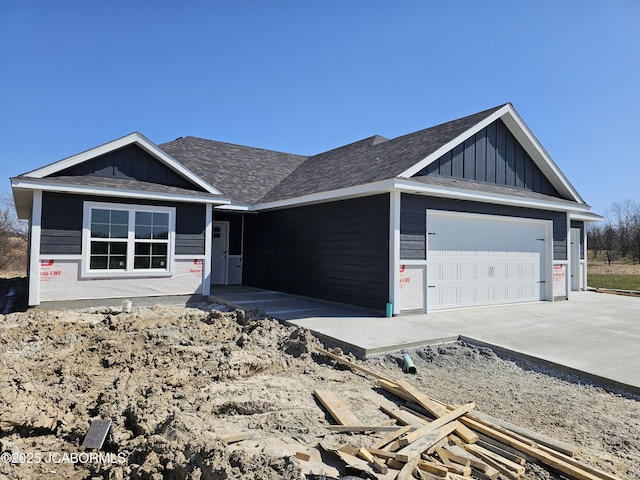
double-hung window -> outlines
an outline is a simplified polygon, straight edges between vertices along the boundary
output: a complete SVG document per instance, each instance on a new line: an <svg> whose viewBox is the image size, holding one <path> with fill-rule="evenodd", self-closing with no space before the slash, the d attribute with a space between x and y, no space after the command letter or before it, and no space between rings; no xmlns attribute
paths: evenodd
<svg viewBox="0 0 640 480"><path fill-rule="evenodd" d="M173 244L175 233L175 208L164 207L88 202L84 203L83 248L83 274L87 276L97 275L122 276L143 274L148 276L172 274L173 269Z"/></svg>

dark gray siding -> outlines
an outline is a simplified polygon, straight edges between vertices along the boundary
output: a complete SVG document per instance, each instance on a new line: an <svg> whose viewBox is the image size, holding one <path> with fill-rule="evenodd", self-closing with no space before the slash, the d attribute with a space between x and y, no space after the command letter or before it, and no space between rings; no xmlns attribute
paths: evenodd
<svg viewBox="0 0 640 480"><path fill-rule="evenodd" d="M496 215L547 220L553 221L553 251L555 260L567 260L566 227L566 214L562 212L552 212L530 209L437 198L406 194L401 195L400 250L401 259L426 259L426 210L429 209L471 213Z"/></svg>
<svg viewBox="0 0 640 480"><path fill-rule="evenodd" d="M559 197L560 195L501 120L497 120L432 163L415 175L441 175L512 187Z"/></svg>
<svg viewBox="0 0 640 480"><path fill-rule="evenodd" d="M245 238L243 262L243 283L247 285L364 306L383 311L388 298L389 228L389 196L385 194L363 198L262 213L245 217Z"/></svg>
<svg viewBox="0 0 640 480"><path fill-rule="evenodd" d="M78 195L71 195L48 192L43 193L40 254L60 254L77 255L81 254L82 240L83 201L119 203L145 205L176 206L176 238L175 253L179 255L203 255L205 251L205 206L201 204L188 204L184 203L172 204L165 202L155 202L118 198Z"/></svg>
<svg viewBox="0 0 640 480"><path fill-rule="evenodd" d="M130 145L89 160L77 165L53 174L52 176L86 176L109 177L137 180L147 182L184 188L198 191L202 190L174 171L159 161L153 156L136 145Z"/></svg>

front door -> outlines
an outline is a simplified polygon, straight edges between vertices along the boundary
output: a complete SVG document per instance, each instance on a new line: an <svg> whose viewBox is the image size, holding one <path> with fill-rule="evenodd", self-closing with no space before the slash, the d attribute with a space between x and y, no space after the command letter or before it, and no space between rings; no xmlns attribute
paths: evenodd
<svg viewBox="0 0 640 480"><path fill-rule="evenodd" d="M212 264L212 284L217 285L226 285L228 282L228 236L229 222L213 222Z"/></svg>

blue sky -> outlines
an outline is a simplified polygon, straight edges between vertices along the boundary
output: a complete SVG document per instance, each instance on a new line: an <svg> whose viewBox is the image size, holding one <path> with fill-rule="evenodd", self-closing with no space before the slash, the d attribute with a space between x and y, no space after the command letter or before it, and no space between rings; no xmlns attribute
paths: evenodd
<svg viewBox="0 0 640 480"><path fill-rule="evenodd" d="M60 1L0 0L0 177L5 179L0 192L10 192L9 178L139 130L156 144L189 135L300 154L321 152L376 134L390 138L510 102L593 210L600 214L614 202L629 198L639 202L640 159L637 148L640 131L640 4L637 0L407 1L347 0L299 1Z"/></svg>

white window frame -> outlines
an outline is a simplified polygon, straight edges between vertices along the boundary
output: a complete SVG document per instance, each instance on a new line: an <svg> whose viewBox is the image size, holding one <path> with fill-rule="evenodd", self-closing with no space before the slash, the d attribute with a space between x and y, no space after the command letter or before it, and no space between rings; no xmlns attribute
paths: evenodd
<svg viewBox="0 0 640 480"><path fill-rule="evenodd" d="M175 221L176 216L174 207L132 204L125 204L105 202L92 202L86 201L83 205L82 254L82 260L81 277L86 278L143 277L165 277L175 275ZM93 209L112 210L124 210L129 212L128 220L127 257L125 269L90 269L91 245L91 213ZM152 268L144 269L134 269L135 237L135 212L156 213L169 214L169 232L167 248L167 264L165 269Z"/></svg>

